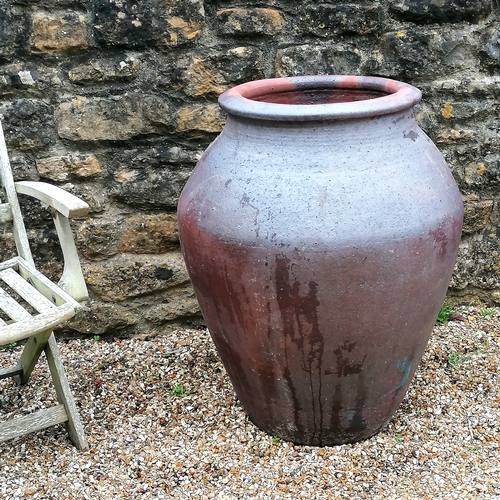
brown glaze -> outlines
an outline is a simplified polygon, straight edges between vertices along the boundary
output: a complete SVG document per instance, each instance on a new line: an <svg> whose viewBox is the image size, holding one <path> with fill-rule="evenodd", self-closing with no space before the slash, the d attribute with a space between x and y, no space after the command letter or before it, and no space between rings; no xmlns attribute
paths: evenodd
<svg viewBox="0 0 500 500"><path fill-rule="evenodd" d="M317 104L331 119L324 120L314 110L307 120L293 120L290 108L277 112L288 119L258 116L271 107L295 108L296 114L311 106L308 95L300 97L302 77L293 90L294 78L279 82L252 82L251 91L257 96L286 92L289 101L309 104L276 104L282 97L244 103L238 111L229 114L225 129L203 156L181 195L178 210L182 250L206 322L240 400L253 422L270 434L301 444L328 445L357 441L373 435L386 424L403 399L424 350L451 277L461 235L462 201L455 183L439 152L416 124L409 104L405 108L390 95L387 113L379 102L374 117L362 117L366 110L354 110L354 118L347 118L350 110L387 97L373 97L373 89L398 89L398 82L372 82L362 100ZM351 76L343 89L340 77L313 77L322 95L331 85L330 95L349 94L357 83ZM231 106L237 106L238 86L232 91ZM249 116L245 116L245 106L250 106Z"/></svg>

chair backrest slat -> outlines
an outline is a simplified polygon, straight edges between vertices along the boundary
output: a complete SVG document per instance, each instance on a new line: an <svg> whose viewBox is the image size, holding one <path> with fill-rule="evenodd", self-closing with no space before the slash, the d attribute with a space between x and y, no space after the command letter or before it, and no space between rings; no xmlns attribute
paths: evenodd
<svg viewBox="0 0 500 500"><path fill-rule="evenodd" d="M30 248L16 192L9 159L4 136L3 130L0 123L0 181L3 188L6 199L10 207L10 211L12 215L13 223L13 231L17 250L19 255L29 262L33 263L33 259Z"/></svg>

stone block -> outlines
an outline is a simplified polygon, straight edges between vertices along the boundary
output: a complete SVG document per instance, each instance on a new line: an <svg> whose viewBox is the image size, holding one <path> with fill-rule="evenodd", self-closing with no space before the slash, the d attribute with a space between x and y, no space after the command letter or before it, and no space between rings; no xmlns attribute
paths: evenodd
<svg viewBox="0 0 500 500"><path fill-rule="evenodd" d="M117 332L128 331L138 323L142 321L141 315L135 310L132 310L129 305L106 303L91 300L85 306L82 313L77 317L72 319L64 328L70 330L89 335L106 335L113 331L116 336Z"/></svg>
<svg viewBox="0 0 500 500"><path fill-rule="evenodd" d="M282 32L283 22L283 17L277 10L270 8L260 8L256 7L246 8L236 7L238 8L230 8L217 11L218 32L222 34L239 35L274 35Z"/></svg>
<svg viewBox="0 0 500 500"><path fill-rule="evenodd" d="M464 211L463 234L470 234L478 232L485 228L493 208L493 200L481 200L475 195L464 196Z"/></svg>
<svg viewBox="0 0 500 500"><path fill-rule="evenodd" d="M160 43L169 46L183 45L187 43L195 41L201 34L205 27L205 17L204 4L203 0L191 0L187 2L184 0L163 0L160 2L161 8L160 13L160 17L165 24L166 29L161 36Z"/></svg>
<svg viewBox="0 0 500 500"><path fill-rule="evenodd" d="M466 143L475 140L475 135L474 130L468 129L463 130L449 129L438 131L433 137L435 144L444 144L448 145L460 143Z"/></svg>
<svg viewBox="0 0 500 500"><path fill-rule="evenodd" d="M495 70L500 68L500 31L496 28L490 28L482 35L481 40L480 52L479 53L483 64L486 69Z"/></svg>
<svg viewBox="0 0 500 500"><path fill-rule="evenodd" d="M226 51L210 51L185 55L180 58L167 58L162 65L162 69L159 73L158 85L186 93L191 96L200 96L210 94L219 95L233 85L257 79L264 78L262 51L251 47L237 47Z"/></svg>
<svg viewBox="0 0 500 500"><path fill-rule="evenodd" d="M76 176L82 179L86 179L95 176L101 172L101 167L97 158L94 154L73 154L68 157L69 162L72 173Z"/></svg>
<svg viewBox="0 0 500 500"><path fill-rule="evenodd" d="M112 180L108 184L108 190L111 196L119 202L134 206L139 206L151 208L161 208L172 209L176 208L179 196L191 172L191 168L162 169L146 167L141 169L130 169L125 166L113 172Z"/></svg>
<svg viewBox="0 0 500 500"><path fill-rule="evenodd" d="M500 160L496 154L490 154L469 163L465 167L465 183L469 188L473 187L477 189L492 188L498 189L500 185Z"/></svg>
<svg viewBox="0 0 500 500"><path fill-rule="evenodd" d="M19 50L23 49L29 36L29 24L27 21L28 17L25 10L21 9L17 6L12 4L12 2L4 2L0 7L0 61L10 62L13 55Z"/></svg>
<svg viewBox="0 0 500 500"><path fill-rule="evenodd" d="M176 214L163 213L161 214L148 215L142 214L136 215L127 220L119 241L118 248L121 253L150 254L160 254L179 247L179 238Z"/></svg>
<svg viewBox="0 0 500 500"><path fill-rule="evenodd" d="M87 33L88 27L87 17L83 14L67 11L68 12L50 14L43 12L38 12L33 15L31 36L30 41L30 47L33 52L54 52L58 53L77 49L82 50L88 48L88 37Z"/></svg>
<svg viewBox="0 0 500 500"><path fill-rule="evenodd" d="M440 112L438 115L441 122L448 122L447 124L463 123L465 125L469 125L480 120L486 120L491 114L491 107L492 103L488 100L480 99L470 99L468 100L459 100L448 102L442 102Z"/></svg>
<svg viewBox="0 0 500 500"><path fill-rule="evenodd" d="M90 212L94 214L102 212L108 208L109 208L109 197L107 192L102 183L91 178L84 183L73 184L72 182L63 183L60 187L80 198L86 202L90 207Z"/></svg>
<svg viewBox="0 0 500 500"><path fill-rule="evenodd" d="M432 90L442 95L446 95L451 99L461 96L468 97L474 96L481 97L491 97L500 94L500 77L495 75L491 76L467 74L456 78L450 78L440 79L432 81L430 85Z"/></svg>
<svg viewBox="0 0 500 500"><path fill-rule="evenodd" d="M18 150L23 151L30 150L34 150L46 148L56 142L56 135L54 121L54 112L52 106L38 99L23 99L11 101L0 104L0 115L3 117L2 122L9 151Z"/></svg>
<svg viewBox="0 0 500 500"><path fill-rule="evenodd" d="M221 132L225 122L225 116L217 104L207 104L205 105L198 104L194 105L189 105L184 107L179 110L176 116L176 132L181 133L189 132L194 136L202 136L208 133L214 134Z"/></svg>
<svg viewBox="0 0 500 500"><path fill-rule="evenodd" d="M152 306L146 314L146 319L154 324L161 324L181 318L193 317L201 315L196 297L191 285L183 287L180 287L167 291L162 297L161 303Z"/></svg>
<svg viewBox="0 0 500 500"><path fill-rule="evenodd" d="M493 206L489 218L490 223L495 226L498 227L500 226L500 200L497 198L493 200Z"/></svg>
<svg viewBox="0 0 500 500"><path fill-rule="evenodd" d="M297 33L306 34L310 34L321 37L329 37L344 34L354 34L363 35L372 33L380 30L381 12L381 8L379 4L373 3L365 5L361 4L349 3L330 4L320 3L321 4L307 5L302 9L298 18L296 26Z"/></svg>
<svg viewBox="0 0 500 500"><path fill-rule="evenodd" d="M78 96L67 102L61 104L55 113L59 137L75 141L99 141L103 140L116 141L122 141L140 135L162 132L170 125L171 120L168 104L160 98L155 96L142 94L126 94L122 96L115 96L111 98L90 98Z"/></svg>
<svg viewBox="0 0 500 500"><path fill-rule="evenodd" d="M392 78L406 80L427 78L432 79L439 78L445 75L449 78L451 74L470 70L476 64L477 42L467 31L449 29L435 30L411 28L395 32L386 33L379 38L372 53L371 67L370 72L383 75Z"/></svg>
<svg viewBox="0 0 500 500"><path fill-rule="evenodd" d="M359 74L362 62L362 58L360 52L354 49L344 47L339 43L328 43L319 45L305 45L293 46L283 49L278 50L275 62L275 67L276 75L281 77L290 76L298 76L306 74L316 75L317 74Z"/></svg>
<svg viewBox="0 0 500 500"><path fill-rule="evenodd" d="M165 46L176 46L192 42L199 37L205 27L205 14L202 0L192 0L187 2L183 0L150 0L146 2L138 2L134 0L122 0L118 2L111 2L107 0L94 0L94 22L95 38L98 43L107 46L115 46L131 48L140 48L154 45Z"/></svg>
<svg viewBox="0 0 500 500"><path fill-rule="evenodd" d="M48 67L43 65L24 62L11 64L0 68L0 92L5 95L14 93L16 90L27 91L36 94L62 88L61 74L58 69Z"/></svg>
<svg viewBox="0 0 500 500"><path fill-rule="evenodd" d="M75 232L75 236L80 254L86 258L92 260L108 258L118 254L118 242L123 228L124 218L119 215L110 219L100 218L89 218L82 223Z"/></svg>
<svg viewBox="0 0 500 500"><path fill-rule="evenodd" d="M51 157L53 158L36 159L36 167L39 174L41 178L48 179L58 182L63 182L68 180L69 176L69 171L68 167L67 162L64 157Z"/></svg>
<svg viewBox="0 0 500 500"><path fill-rule="evenodd" d="M469 241L462 238L461 244L460 244L456 263L454 269L450 283L450 289L454 291L458 291L466 289L469 283L468 280L470 273L473 269L474 263L469 252L470 245Z"/></svg>
<svg viewBox="0 0 500 500"><path fill-rule="evenodd" d="M419 24L440 23L456 23L466 21L473 23L478 23L486 18L491 13L491 0L390 0L390 9L394 17L401 20Z"/></svg>
<svg viewBox="0 0 500 500"><path fill-rule="evenodd" d="M122 2L111 2L108 0L94 0L94 35L97 42L106 46L117 46L131 48L144 47L158 39L159 34L158 17L159 1L137 2L130 0L126 0Z"/></svg>
<svg viewBox="0 0 500 500"><path fill-rule="evenodd" d="M37 229L30 231L29 235L31 248L37 268L50 279L57 283L63 271L63 259L56 231L51 229L49 230L46 228L51 227L49 221L43 229ZM40 220L37 216L37 223L40 224ZM40 212L40 207L38 207L38 215ZM50 213L46 214L50 217Z"/></svg>
<svg viewBox="0 0 500 500"><path fill-rule="evenodd" d="M171 168L172 170L186 166L192 169L203 153L203 149L190 149L177 146L170 146L169 145L154 147L141 147L130 149L111 150L107 152L103 153L104 160L110 173L121 169L125 166L131 169L147 169L145 168L158 169Z"/></svg>
<svg viewBox="0 0 500 500"><path fill-rule="evenodd" d="M39 176L38 172L36 168L36 164L31 155L22 155L9 153L9 157L12 170L15 181L26 180L35 181L39 181Z"/></svg>
<svg viewBox="0 0 500 500"><path fill-rule="evenodd" d="M123 151L112 151L104 159L109 174L105 182L110 196L122 203L137 207L169 209L176 209L179 195L193 168L195 163L201 157L201 151L196 150L192 151L176 147L157 148L140 148Z"/></svg>
<svg viewBox="0 0 500 500"><path fill-rule="evenodd" d="M126 82L135 80L139 73L139 62L134 56L124 56L123 58L91 61L91 63L80 65L70 70L68 74L69 78L72 83L85 85L90 84L116 82Z"/></svg>
<svg viewBox="0 0 500 500"><path fill-rule="evenodd" d="M94 154L75 154L74 155L46 158L40 158L36 160L36 167L40 177L52 180L58 182L65 182L73 175L80 178L88 178L98 174L101 170L100 165Z"/></svg>
<svg viewBox="0 0 500 500"><path fill-rule="evenodd" d="M54 8L69 7L76 8L74 7L84 8L89 6L89 0L15 0L15 3L21 5L25 5L30 7L35 5L39 8Z"/></svg>
<svg viewBox="0 0 500 500"><path fill-rule="evenodd" d="M34 259L42 272L47 272L47 276L57 282L60 277L63 265L61 249L50 211L47 207L42 205L38 200L21 195L19 199L25 225ZM4 225L2 229L2 243L0 246L0 259L5 260L13 257L17 254L14 237L9 227Z"/></svg>
<svg viewBox="0 0 500 500"><path fill-rule="evenodd" d="M465 174L466 166L470 164L480 164L483 160L483 156L480 145L477 141L472 141L464 144L458 143L449 146L440 143L439 148L452 172L452 173L462 192L467 192L467 184L465 179L466 175ZM432 139L433 134L430 134Z"/></svg>
<svg viewBox="0 0 500 500"><path fill-rule="evenodd" d="M500 240L497 233L497 229L487 225L481 233L469 236L464 238L460 246L458 258L451 282L452 289L461 290L470 287L487 291L496 288L500 288Z"/></svg>
<svg viewBox="0 0 500 500"><path fill-rule="evenodd" d="M97 262L84 265L84 273L86 281L91 290L106 302L121 302L130 299L164 291L170 288L190 282L187 273L180 251L167 253L162 255L133 255L121 254L102 262Z"/></svg>

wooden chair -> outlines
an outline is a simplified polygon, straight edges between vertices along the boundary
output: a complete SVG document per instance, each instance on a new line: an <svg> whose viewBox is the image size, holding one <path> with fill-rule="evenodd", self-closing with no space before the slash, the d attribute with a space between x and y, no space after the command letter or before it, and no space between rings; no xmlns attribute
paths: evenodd
<svg viewBox="0 0 500 500"><path fill-rule="evenodd" d="M68 218L87 214L89 206L78 198L55 186L40 182L14 182L2 128L0 123L0 183L4 193L0 189L0 224L11 223L18 255L0 264L0 346L27 339L25 346L17 365L0 371L0 379L12 377L21 385L27 382L42 352L45 353L59 404L51 408L40 410L32 414L0 422L0 442L8 440L61 423L66 422L69 436L79 450L87 447L83 429L58 351L53 329L75 315L81 307L80 302L89 298ZM59 285L54 284L35 268L18 200L17 193L34 197L51 208L64 257L64 269Z"/></svg>

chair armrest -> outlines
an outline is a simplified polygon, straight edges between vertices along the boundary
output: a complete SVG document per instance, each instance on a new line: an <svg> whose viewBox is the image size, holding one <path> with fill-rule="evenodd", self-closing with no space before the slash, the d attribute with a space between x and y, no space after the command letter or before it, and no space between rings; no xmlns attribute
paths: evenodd
<svg viewBox="0 0 500 500"><path fill-rule="evenodd" d="M15 188L18 193L27 195L37 199L56 210L66 217L70 218L78 216L85 216L89 211L89 206L83 200L56 186L43 182L23 181L15 182Z"/></svg>
<svg viewBox="0 0 500 500"><path fill-rule="evenodd" d="M88 299L88 293L69 221L70 217L86 215L89 211L89 206L84 201L60 188L43 182L21 181L14 184L18 193L30 196L51 207L54 221L64 258L64 267L59 286L76 300L82 302Z"/></svg>

